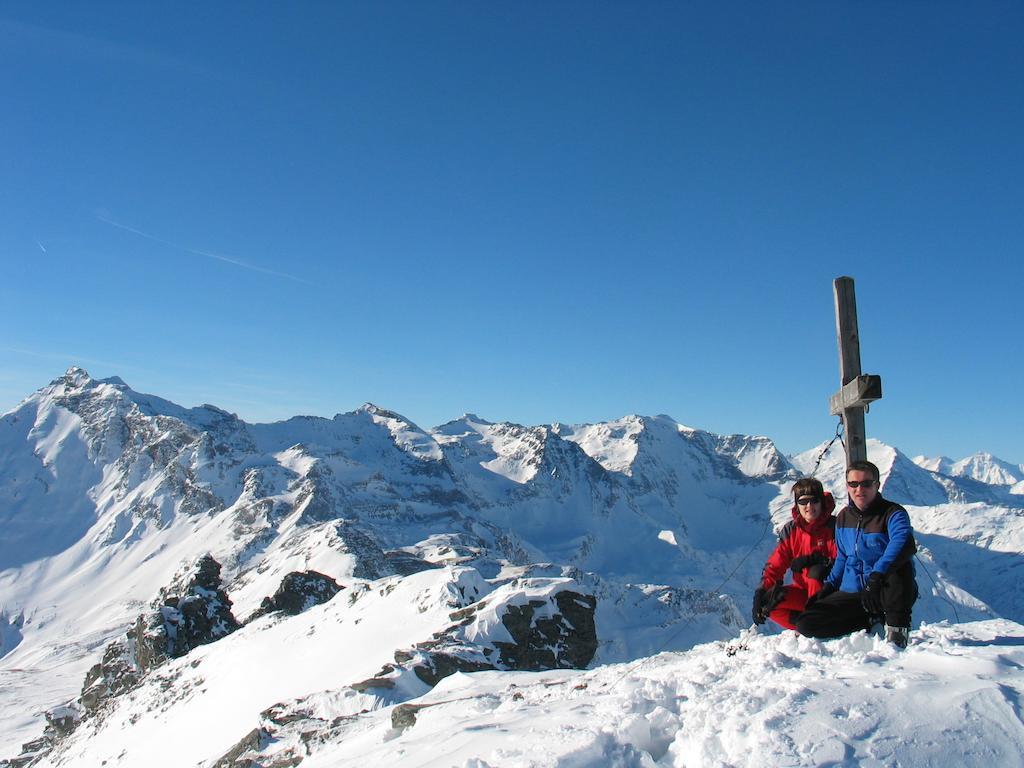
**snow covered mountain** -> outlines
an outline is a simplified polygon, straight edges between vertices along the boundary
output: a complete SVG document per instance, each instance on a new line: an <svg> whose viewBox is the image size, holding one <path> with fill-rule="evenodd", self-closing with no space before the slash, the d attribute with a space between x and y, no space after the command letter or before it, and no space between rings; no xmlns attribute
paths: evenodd
<svg viewBox="0 0 1024 768"><path fill-rule="evenodd" d="M967 478L991 485L1002 485L1013 486L1024 480L1024 465L1014 465L985 452L980 452L955 462L947 457L930 458L922 456L914 457L913 462L930 471L954 477Z"/></svg>
<svg viewBox="0 0 1024 768"><path fill-rule="evenodd" d="M822 447L788 459L765 437L720 436L681 425L666 416L631 416L603 424L532 426L490 422L470 413L430 431L373 404L330 418L298 417L272 424L249 424L211 405L188 409L73 368L0 419L0 715L0 755L13 755L28 741L21 765L134 765L166 729L193 734L167 764L213 764L238 746L291 760L316 756L296 734L302 721L328 744L361 712L410 707L449 674L479 670L593 668L736 637L745 625L746 607L776 529L788 519L790 482L812 468ZM883 469L886 495L909 505L930 577L914 617L924 621L1024 618L1021 554L1024 550L1024 498L1005 483L929 470L882 443L871 442L868 455ZM817 475L843 499L842 455L832 450L823 459ZM49 725L45 738L38 737L44 711Z"/></svg>

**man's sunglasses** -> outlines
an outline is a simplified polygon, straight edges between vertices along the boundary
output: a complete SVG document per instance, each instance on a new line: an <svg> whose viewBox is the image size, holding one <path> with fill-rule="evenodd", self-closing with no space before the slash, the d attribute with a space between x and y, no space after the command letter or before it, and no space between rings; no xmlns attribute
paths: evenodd
<svg viewBox="0 0 1024 768"><path fill-rule="evenodd" d="M870 480L852 481L848 480L847 485L851 488L868 488L873 486L876 481Z"/></svg>
<svg viewBox="0 0 1024 768"><path fill-rule="evenodd" d="M821 503L821 499L817 497L801 497L796 500L796 503L801 506L806 506L815 503Z"/></svg>

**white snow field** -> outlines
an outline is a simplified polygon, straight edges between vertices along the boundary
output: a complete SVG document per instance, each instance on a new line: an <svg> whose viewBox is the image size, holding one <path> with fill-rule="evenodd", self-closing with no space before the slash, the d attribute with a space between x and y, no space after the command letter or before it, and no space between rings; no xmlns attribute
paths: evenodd
<svg viewBox="0 0 1024 768"><path fill-rule="evenodd" d="M422 706L410 727L393 728L391 708L373 712L355 719L323 743L315 743L304 768L365 764L415 766L619 766L691 768L695 766L1020 766L1024 748L1021 698L1024 690L1024 627L1010 621L994 620L953 626L927 624L904 653L864 633L827 643L803 638L791 632L772 636L744 635L739 641L704 644L687 652L661 654L633 664L609 665L592 670L539 673L481 673L451 676L414 703Z"/></svg>
<svg viewBox="0 0 1024 768"><path fill-rule="evenodd" d="M85 674L137 619L160 609L163 590L208 552L217 560L234 615L242 622L294 571L319 571L343 587L332 599L292 616L274 612L149 671L73 730L11 765L268 767L367 765L494 766L830 766L1022 765L1021 691L1024 669L1024 500L1016 467L984 453L963 460L910 458L891 446L869 440L869 456L882 470L884 495L907 506L917 535L920 595L910 647L902 653L868 634L821 643L770 627L747 631L750 597L779 528L790 519L792 481L813 470L843 504L843 457L837 445L786 458L767 437L713 435L662 416L629 416L604 424L532 426L491 422L472 413L429 431L372 404L330 419L298 417L274 424L248 424L212 405L188 409L73 368L0 419L0 766L43 733L44 714L76 712ZM530 605L530 628L557 620L572 631L555 598L566 591L592 601L596 650L584 669L525 672L495 658L512 639L506 617ZM412 670L440 641L470 669L492 665L501 671L456 672L433 685Z"/></svg>
<svg viewBox="0 0 1024 768"><path fill-rule="evenodd" d="M1024 626L1004 620L920 626L905 652L866 632L824 643L791 633L760 635L747 631L739 638L584 671L456 673L421 695L397 705L346 689L318 691L293 702L283 698L272 717L278 721L294 720L259 750L239 754L240 765L287 765L297 755L305 768L366 765L480 768L484 766L904 766L1016 766L1024 753ZM125 697L97 731L84 725L59 752L37 764L43 766L214 766L232 743L261 724L254 701L259 689L276 686L279 697L317 667L324 686L337 677L329 640L321 638L284 675L267 674L281 641L268 637L247 641L244 649L202 648L199 661L182 659L156 679ZM310 628L326 623L323 614L308 619ZM228 670L217 665L237 650ZM225 739L225 726L235 730L235 739Z"/></svg>

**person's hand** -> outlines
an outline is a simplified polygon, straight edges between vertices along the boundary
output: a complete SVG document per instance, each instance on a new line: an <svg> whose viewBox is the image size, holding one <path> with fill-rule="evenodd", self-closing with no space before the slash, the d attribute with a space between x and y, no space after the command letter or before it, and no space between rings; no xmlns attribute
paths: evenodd
<svg viewBox="0 0 1024 768"><path fill-rule="evenodd" d="M759 625L764 624L767 618L763 609L767 591L764 587L760 587L755 590L753 599L752 610L752 619L754 624Z"/></svg>
<svg viewBox="0 0 1024 768"><path fill-rule="evenodd" d="M762 587L755 590L752 611L752 618L754 623L760 625L765 623L772 610L781 602L784 597L784 588L779 584L777 584L769 589Z"/></svg>
<svg viewBox="0 0 1024 768"><path fill-rule="evenodd" d="M825 555L819 552L814 552L808 555L799 556L793 559L790 566L790 570L795 574L812 566L824 563L828 560Z"/></svg>
<svg viewBox="0 0 1024 768"><path fill-rule="evenodd" d="M819 562L808 567L806 571L807 578L824 582L832 569L834 561L826 556L822 555Z"/></svg>
<svg viewBox="0 0 1024 768"><path fill-rule="evenodd" d="M873 616L884 614L881 597L883 580L882 574L874 572L870 574L865 587L860 593L862 606L867 613Z"/></svg>
<svg viewBox="0 0 1024 768"><path fill-rule="evenodd" d="M805 610L809 608L821 599L825 598L836 592L836 588L827 582L821 589L808 599L805 608Z"/></svg>

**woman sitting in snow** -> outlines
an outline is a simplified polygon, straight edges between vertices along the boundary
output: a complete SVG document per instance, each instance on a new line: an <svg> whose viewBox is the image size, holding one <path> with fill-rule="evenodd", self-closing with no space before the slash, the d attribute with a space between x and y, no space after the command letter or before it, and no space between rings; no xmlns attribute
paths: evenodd
<svg viewBox="0 0 1024 768"><path fill-rule="evenodd" d="M785 525L780 533L779 542L764 566L761 583L754 595L752 613L753 623L762 624L769 618L784 628L795 629L794 618L804 610L809 598L820 590L836 556L834 508L835 502L831 494L824 491L821 482L813 478L802 478L795 483L792 490L795 502L792 511L793 520ZM787 569L792 571L792 583L784 587L783 582Z"/></svg>

